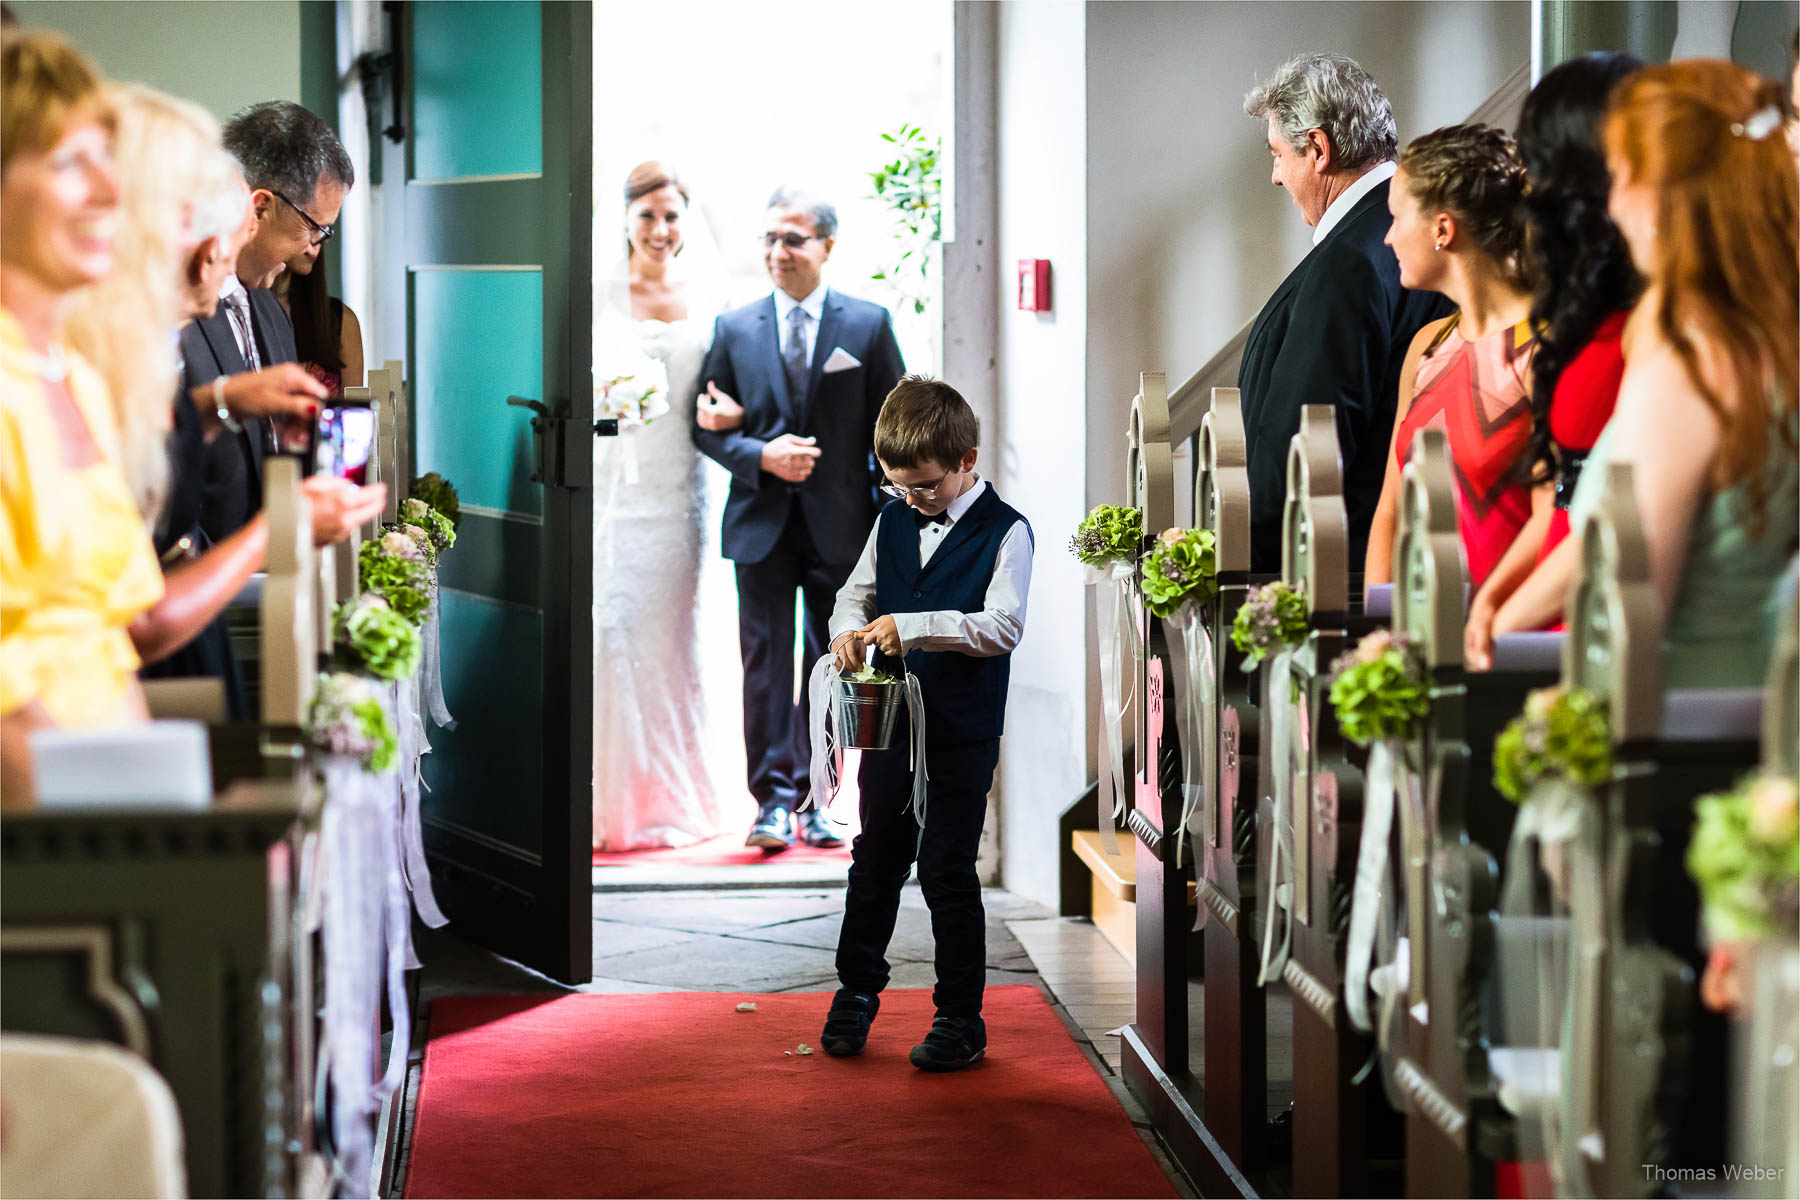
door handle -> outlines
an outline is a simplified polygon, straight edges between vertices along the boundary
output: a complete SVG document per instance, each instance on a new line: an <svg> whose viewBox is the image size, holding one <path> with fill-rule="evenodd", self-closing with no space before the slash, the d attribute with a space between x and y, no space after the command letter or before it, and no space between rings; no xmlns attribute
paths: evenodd
<svg viewBox="0 0 1800 1200"><path fill-rule="evenodd" d="M532 411L531 426L534 436L534 469L530 478L534 482L566 486L563 470L566 417L554 414L540 400L509 395L505 401L508 406Z"/></svg>

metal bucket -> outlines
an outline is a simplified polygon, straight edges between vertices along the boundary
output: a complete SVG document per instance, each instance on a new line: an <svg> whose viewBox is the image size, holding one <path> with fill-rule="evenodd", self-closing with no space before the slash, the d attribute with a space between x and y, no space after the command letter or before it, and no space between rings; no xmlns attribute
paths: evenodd
<svg viewBox="0 0 1800 1200"><path fill-rule="evenodd" d="M859 683L839 678L834 683L833 697L834 719L839 743L846 748L877 750L888 750L898 714L904 703L906 688L905 682L883 683Z"/></svg>

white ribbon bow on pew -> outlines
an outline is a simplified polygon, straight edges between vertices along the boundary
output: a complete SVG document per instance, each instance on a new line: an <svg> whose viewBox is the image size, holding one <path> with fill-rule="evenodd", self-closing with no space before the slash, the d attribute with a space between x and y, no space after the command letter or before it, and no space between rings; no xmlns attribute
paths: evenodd
<svg viewBox="0 0 1800 1200"><path fill-rule="evenodd" d="M1291 648L1283 647L1269 657L1268 695L1271 699L1269 753L1275 755L1271 772L1274 786L1270 872L1265 905L1264 934L1258 978L1259 987L1281 979L1289 955L1293 903L1294 831L1292 827L1292 766L1289 730L1292 715ZM1275 931L1280 925L1278 945Z"/></svg>
<svg viewBox="0 0 1800 1200"><path fill-rule="evenodd" d="M1178 609L1165 623L1175 665L1174 678L1176 723L1183 767L1181 819L1175 834L1175 863L1178 870L1184 866L1184 848L1193 829L1196 812L1206 805L1200 828L1211 828L1211 811L1205 781L1211 777L1207 766L1212 754L1208 732L1213 726L1216 689L1213 644L1199 604L1189 603ZM1195 929L1205 922L1206 905L1200 904Z"/></svg>
<svg viewBox="0 0 1800 1200"><path fill-rule="evenodd" d="M1142 650L1131 614L1131 593L1136 568L1128 561L1113 560L1109 567L1084 566L1085 582L1095 588L1095 607L1099 645L1102 704L1101 721L1104 757L1098 778L1098 826L1104 851L1109 855L1120 854L1115 830L1124 818L1128 790L1125 783L1122 721L1134 694L1137 664L1141 661ZM1129 645L1134 669L1128 686L1133 690L1124 692L1125 648Z"/></svg>
<svg viewBox="0 0 1800 1200"><path fill-rule="evenodd" d="M443 691L440 645L440 611L437 569L435 563L430 570L431 600L424 629L422 662L419 676L425 700L433 720L440 728L455 729L456 722L448 710Z"/></svg>

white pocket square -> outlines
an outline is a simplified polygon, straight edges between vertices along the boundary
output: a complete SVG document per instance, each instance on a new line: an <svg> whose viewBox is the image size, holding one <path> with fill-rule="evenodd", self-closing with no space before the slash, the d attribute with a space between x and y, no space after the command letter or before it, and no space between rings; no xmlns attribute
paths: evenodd
<svg viewBox="0 0 1800 1200"><path fill-rule="evenodd" d="M841 347L834 349L823 366L822 373L827 374L853 369L862 365L860 361Z"/></svg>

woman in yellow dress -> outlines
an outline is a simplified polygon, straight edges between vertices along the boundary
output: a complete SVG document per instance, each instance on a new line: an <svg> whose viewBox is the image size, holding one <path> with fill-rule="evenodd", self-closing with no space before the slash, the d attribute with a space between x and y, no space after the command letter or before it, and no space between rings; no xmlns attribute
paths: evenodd
<svg viewBox="0 0 1800 1200"><path fill-rule="evenodd" d="M0 89L0 371L5 375L0 400L0 798L9 808L29 804L34 791L27 736L35 729L63 726L101 727L147 720L128 623L162 596L162 580L151 540L123 474L117 424L105 385L89 366L65 352L58 338L72 293L103 278L111 268L120 197L112 157L112 122L97 75L78 53L52 36L12 36L5 40Z"/></svg>

